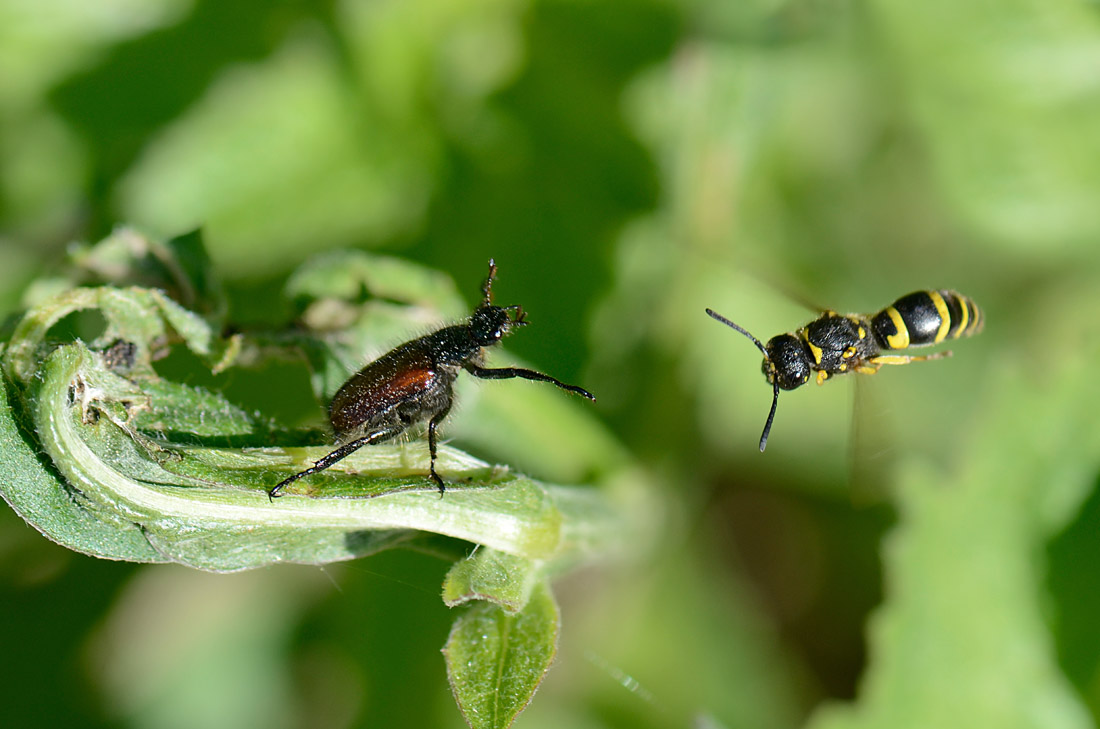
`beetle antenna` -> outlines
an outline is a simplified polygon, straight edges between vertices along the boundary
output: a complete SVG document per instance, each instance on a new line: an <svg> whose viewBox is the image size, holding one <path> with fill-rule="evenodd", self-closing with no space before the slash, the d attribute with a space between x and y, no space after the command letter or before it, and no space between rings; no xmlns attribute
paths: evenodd
<svg viewBox="0 0 1100 729"><path fill-rule="evenodd" d="M771 359L764 344L749 332L711 309L707 308L706 313L713 318L739 332L752 341L764 355L766 359ZM760 451L764 452L773 422L777 407L779 392L778 378L773 381L773 402L760 439L759 446Z"/></svg>
<svg viewBox="0 0 1100 729"><path fill-rule="evenodd" d="M523 326L527 325L526 317L526 313L523 309L522 305L512 305L503 307L502 308L506 311L516 312L514 317L511 322L511 326Z"/></svg>
<svg viewBox="0 0 1100 729"><path fill-rule="evenodd" d="M492 283L496 275L497 268L494 259L490 258L489 263L489 271L488 276L482 285L483 299L483 306L488 306L491 304L492 296Z"/></svg>

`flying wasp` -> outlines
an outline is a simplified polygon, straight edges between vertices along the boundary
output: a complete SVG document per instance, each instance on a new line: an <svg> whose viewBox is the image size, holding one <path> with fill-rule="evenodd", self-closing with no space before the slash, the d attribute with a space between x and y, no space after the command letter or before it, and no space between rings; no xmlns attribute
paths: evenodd
<svg viewBox="0 0 1100 729"><path fill-rule="evenodd" d="M484 348L494 345L513 329L527 324L522 306L502 306L492 305L492 284L496 274L496 264L490 259L488 276L482 287L482 302L465 322L443 328L397 347L367 365L342 385L335 395L329 409L330 420L336 434L338 447L310 467L283 480L268 492L270 499L278 497L282 489L296 480L328 468L363 446L391 439L415 424L426 420L430 458L429 476L443 495L446 485L435 469L437 455L437 429L453 405L453 385L461 369L481 379L503 379L518 378L546 382L594 401L595 397L581 387L564 383L546 374L523 368L484 368Z"/></svg>
<svg viewBox="0 0 1100 729"><path fill-rule="evenodd" d="M708 308L707 314L749 338L765 354L761 369L773 389L773 402L759 442L760 451L764 452L776 411L780 389L793 390L809 382L814 371L819 386L832 376L852 372L875 374L882 365L899 365L951 356L951 350L921 356L885 353L938 344L944 341L978 333L983 329L984 318L980 308L969 298L954 291L941 289L920 291L907 294L874 315L841 314L827 309L819 318L794 331L773 337L766 345L742 327Z"/></svg>

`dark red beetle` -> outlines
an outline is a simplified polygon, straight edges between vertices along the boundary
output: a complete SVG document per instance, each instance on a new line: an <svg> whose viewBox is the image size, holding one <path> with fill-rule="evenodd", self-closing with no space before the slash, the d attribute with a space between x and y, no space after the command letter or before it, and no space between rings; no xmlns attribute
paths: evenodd
<svg viewBox="0 0 1100 729"><path fill-rule="evenodd" d="M400 434L416 423L428 420L428 439L430 455L430 477L443 495L445 483L435 470L437 451L437 429L452 407L454 383L461 368L481 379L521 378L547 382L595 401L594 396L580 387L566 384L546 374L523 368L484 368L484 347L496 345L512 328L525 325L525 315L520 305L502 307L491 304L491 286L497 270L494 261L490 260L488 277L482 286L483 300L466 322L447 327L399 346L370 363L348 380L336 393L329 408L330 420L336 435L338 447L309 468L285 479L269 491L270 498L278 497L282 489L296 480L328 468L363 446L388 440Z"/></svg>

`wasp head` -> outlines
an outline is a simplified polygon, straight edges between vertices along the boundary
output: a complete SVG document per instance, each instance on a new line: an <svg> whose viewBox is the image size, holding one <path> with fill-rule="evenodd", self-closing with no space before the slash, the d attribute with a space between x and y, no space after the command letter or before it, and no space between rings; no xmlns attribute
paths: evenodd
<svg viewBox="0 0 1100 729"><path fill-rule="evenodd" d="M785 390L794 390L809 381L811 370L803 343L790 333L777 336L768 341L765 350L765 358L762 364L762 370L769 383Z"/></svg>

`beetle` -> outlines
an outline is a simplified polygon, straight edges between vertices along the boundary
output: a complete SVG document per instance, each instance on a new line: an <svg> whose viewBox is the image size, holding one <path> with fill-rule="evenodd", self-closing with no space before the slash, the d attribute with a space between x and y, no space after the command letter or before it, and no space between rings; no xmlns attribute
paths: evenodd
<svg viewBox="0 0 1100 729"><path fill-rule="evenodd" d="M815 371L817 384L823 384L829 377L850 372L875 374L882 365L899 365L951 356L951 350L920 356L883 353L938 344L949 338L955 339L980 332L985 324L982 310L969 298L949 289L917 291L903 296L874 315L849 314L844 316L828 309L818 318L795 331L775 336L766 345L746 330L713 310L706 308L707 315L748 337L764 354L762 370L773 390L773 401L759 444L760 452L764 451L774 418L780 389L793 390L807 383Z"/></svg>
<svg viewBox="0 0 1100 729"><path fill-rule="evenodd" d="M490 259L488 276L482 286L482 302L465 321L436 331L401 345L369 363L344 383L336 393L329 407L329 418L337 439L337 447L310 467L285 479L268 491L270 499L281 496L280 491L295 481L328 468L364 446L392 439L416 424L426 420L430 458L429 476L443 495L447 487L435 468L437 456L437 430L452 408L454 399L453 386L461 369L480 379L505 379L518 378L546 382L595 402L595 397L586 390L537 371L518 367L484 368L484 348L493 346L514 329L527 324L525 313L520 305L499 306L492 304L492 286L497 270L494 260Z"/></svg>

